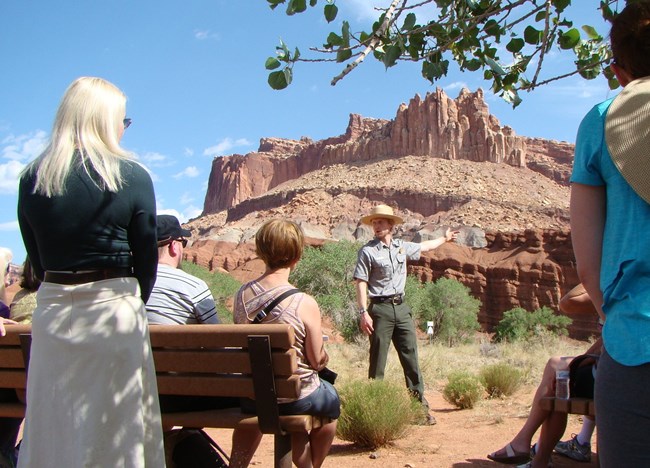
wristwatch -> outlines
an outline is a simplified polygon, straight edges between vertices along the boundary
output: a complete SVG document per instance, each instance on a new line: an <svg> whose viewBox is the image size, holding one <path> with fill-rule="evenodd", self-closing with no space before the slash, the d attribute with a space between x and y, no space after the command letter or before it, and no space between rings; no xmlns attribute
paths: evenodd
<svg viewBox="0 0 650 468"><path fill-rule="evenodd" d="M364 308L359 308L359 315L362 315L368 311Z"/></svg>

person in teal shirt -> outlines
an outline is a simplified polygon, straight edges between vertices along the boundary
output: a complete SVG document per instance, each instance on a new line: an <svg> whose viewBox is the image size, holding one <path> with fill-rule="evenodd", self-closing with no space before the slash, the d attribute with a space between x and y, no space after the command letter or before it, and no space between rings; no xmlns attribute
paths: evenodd
<svg viewBox="0 0 650 468"><path fill-rule="evenodd" d="M648 131L650 127L650 39L650 1L629 3L613 22L610 37L614 60L612 68L624 90L615 98L596 105L584 118L578 131L573 172L571 178L571 217L572 239L579 277L597 308L601 319L605 321L603 332L604 349L599 365L595 393L598 428L598 449L602 467L650 466L650 394L646 391L650 384L650 237L646 234L650 226L650 189L647 165L650 142Z"/></svg>

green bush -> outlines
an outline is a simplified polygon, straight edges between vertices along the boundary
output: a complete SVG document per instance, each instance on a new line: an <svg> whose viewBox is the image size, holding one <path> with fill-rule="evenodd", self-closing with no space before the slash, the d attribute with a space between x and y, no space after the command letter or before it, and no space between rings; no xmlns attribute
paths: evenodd
<svg viewBox="0 0 650 468"><path fill-rule="evenodd" d="M337 434L339 438L373 449L384 446L397 439L403 435L410 424L422 416L422 406L416 399L412 398L405 387L396 383L383 380L365 380L363 381L353 381L339 387L339 392L341 400L341 415L338 421Z"/></svg>
<svg viewBox="0 0 650 468"><path fill-rule="evenodd" d="M481 400L484 390L483 386L479 379L475 376L466 372L455 372L449 375L447 383L443 390L443 397L450 403L461 409L466 409L473 408L477 402Z"/></svg>
<svg viewBox="0 0 650 468"><path fill-rule="evenodd" d="M228 274L220 272L211 272L205 268L190 262L183 261L181 267L184 271L205 281L210 289L215 301L219 318L222 323L233 323L232 311L226 307L226 302L235 295L241 286L241 283Z"/></svg>
<svg viewBox="0 0 650 468"><path fill-rule="evenodd" d="M457 280L448 278L441 278L433 283L427 283L421 290L416 292L417 297L413 305L417 310L414 314L419 320L420 329L427 331L427 321L433 321L433 338L450 346L469 341L480 328L478 320L478 314L480 306L480 301L470 295L470 290Z"/></svg>
<svg viewBox="0 0 650 468"><path fill-rule="evenodd" d="M492 397L510 396L520 387L522 380L522 373L514 367L504 363L500 363L484 367L480 372L480 378L489 397L494 398Z"/></svg>
<svg viewBox="0 0 650 468"><path fill-rule="evenodd" d="M555 335L568 335L567 327L573 322L568 316L555 314L551 308L543 307L532 312L529 312L522 308L515 308L509 311L504 312L502 320L498 324L495 329L495 340L513 342L519 340L527 340L548 333Z"/></svg>
<svg viewBox="0 0 650 468"><path fill-rule="evenodd" d="M358 314L356 306L356 295L353 274L360 244L347 241L327 242L321 247L308 247L304 250L302 258L290 277L290 281L301 290L314 296L324 314L330 317L334 325L346 341L354 341L360 334L358 326Z"/></svg>

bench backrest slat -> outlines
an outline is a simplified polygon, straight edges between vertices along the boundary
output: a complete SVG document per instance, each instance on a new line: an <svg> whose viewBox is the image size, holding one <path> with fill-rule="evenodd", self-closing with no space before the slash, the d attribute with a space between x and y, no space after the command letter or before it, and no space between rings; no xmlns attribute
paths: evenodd
<svg viewBox="0 0 650 468"><path fill-rule="evenodd" d="M179 348L208 348L235 347L248 348L247 335L266 335L270 337L271 347L275 349L290 349L296 340L293 328L289 325L278 324L270 325L261 324L253 325L230 325L182 325L183 329L180 333L177 325L152 325L150 329L151 343L154 348L160 347Z"/></svg>
<svg viewBox="0 0 650 468"><path fill-rule="evenodd" d="M170 371L180 372L219 373L230 373L237 372L247 374L251 374L249 351L241 348L221 349L184 350L161 348L154 348L154 356L156 369L158 373ZM280 376L291 376L297 369L297 362L294 349L284 351L272 351L273 366L275 375Z"/></svg>
<svg viewBox="0 0 650 468"><path fill-rule="evenodd" d="M167 373L157 375L158 390L159 394L184 395L223 396L255 398L253 379L249 376L221 375L209 377L204 376L199 378L192 375L176 375ZM299 393L299 379L296 375L289 378L275 379L275 386L278 397L295 398Z"/></svg>

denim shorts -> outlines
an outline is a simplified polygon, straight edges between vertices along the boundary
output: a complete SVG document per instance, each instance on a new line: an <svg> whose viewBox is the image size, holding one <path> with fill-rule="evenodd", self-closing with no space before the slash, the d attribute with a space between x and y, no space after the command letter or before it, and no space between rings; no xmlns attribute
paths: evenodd
<svg viewBox="0 0 650 468"><path fill-rule="evenodd" d="M305 414L315 416L324 416L333 419L337 419L340 415L340 400L337 392L333 385L326 381L320 380L320 385L316 390L306 397L292 402L279 404L278 406L280 415L294 415ZM252 414L256 414L255 401L247 398L242 398L241 403L242 412Z"/></svg>
<svg viewBox="0 0 650 468"><path fill-rule="evenodd" d="M306 397L295 401L278 405L280 415L287 415L306 414L316 416L325 416L336 420L340 415L340 400L337 392L333 385L326 381L320 379L320 385L316 390Z"/></svg>

